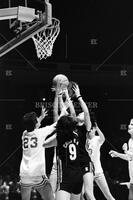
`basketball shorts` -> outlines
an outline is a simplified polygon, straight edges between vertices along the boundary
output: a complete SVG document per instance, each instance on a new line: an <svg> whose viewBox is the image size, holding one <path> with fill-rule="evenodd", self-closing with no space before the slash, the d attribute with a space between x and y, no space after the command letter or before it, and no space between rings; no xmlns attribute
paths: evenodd
<svg viewBox="0 0 133 200"><path fill-rule="evenodd" d="M83 181L83 176L80 168L78 169L65 169L67 170L63 171L62 176L62 182L60 184L60 189L58 190L63 190L70 193L76 194L80 194L82 189Z"/></svg>
<svg viewBox="0 0 133 200"><path fill-rule="evenodd" d="M45 176L36 176L34 177L20 177L20 181L21 187L26 188L36 188L34 189L40 188L46 184L50 182L49 181L47 177Z"/></svg>
<svg viewBox="0 0 133 200"><path fill-rule="evenodd" d="M83 162L81 163L80 163L82 174L83 175L87 173L93 173L94 175L94 166L92 162Z"/></svg>

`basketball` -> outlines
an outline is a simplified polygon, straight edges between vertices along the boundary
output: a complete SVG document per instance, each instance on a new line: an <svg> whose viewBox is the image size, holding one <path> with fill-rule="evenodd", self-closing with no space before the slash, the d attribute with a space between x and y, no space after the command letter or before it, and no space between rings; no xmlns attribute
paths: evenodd
<svg viewBox="0 0 133 200"><path fill-rule="evenodd" d="M58 88L56 87L60 88L59 87L62 89L64 89L68 87L69 83L69 81L67 77L63 74L60 74L56 75L53 79L53 88Z"/></svg>

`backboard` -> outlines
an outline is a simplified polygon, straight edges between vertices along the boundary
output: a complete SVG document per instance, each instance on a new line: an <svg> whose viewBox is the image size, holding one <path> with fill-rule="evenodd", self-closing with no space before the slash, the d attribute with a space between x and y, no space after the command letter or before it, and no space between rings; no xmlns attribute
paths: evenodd
<svg viewBox="0 0 133 200"><path fill-rule="evenodd" d="M33 37L38 33L45 30L48 27L52 24L52 6L49 2L49 0L44 0L44 2L45 12L40 11L35 9L36 8L31 8L23 6L11 7L0 9L0 20L13 20L12 24L11 22L9 28L13 28L16 35L16 36L6 43L0 47L0 57L1 57L6 54L13 49L23 43L29 39Z"/></svg>

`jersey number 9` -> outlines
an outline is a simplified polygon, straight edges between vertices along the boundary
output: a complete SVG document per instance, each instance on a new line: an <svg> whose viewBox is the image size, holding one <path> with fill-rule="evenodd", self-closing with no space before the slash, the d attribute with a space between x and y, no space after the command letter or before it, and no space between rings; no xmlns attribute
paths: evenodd
<svg viewBox="0 0 133 200"><path fill-rule="evenodd" d="M75 160L77 157L77 153L75 144L70 144L69 146L70 160Z"/></svg>

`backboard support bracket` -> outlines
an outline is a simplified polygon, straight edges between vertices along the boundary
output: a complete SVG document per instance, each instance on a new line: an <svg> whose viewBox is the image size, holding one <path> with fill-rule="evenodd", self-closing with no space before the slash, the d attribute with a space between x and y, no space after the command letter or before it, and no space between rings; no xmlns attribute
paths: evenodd
<svg viewBox="0 0 133 200"><path fill-rule="evenodd" d="M10 51L15 48L29 39L39 31L43 30L45 25L46 27L47 25L44 21L42 22L37 22L37 23L33 25L29 28L23 32L21 33L17 36L11 40L1 47L0 48L0 57L1 57Z"/></svg>
<svg viewBox="0 0 133 200"><path fill-rule="evenodd" d="M44 33L48 26L49 28L50 26L49 30L51 30L51 36L50 36L54 44L55 38L56 38L58 34L55 35L55 31L59 33L59 23L57 23L59 20L55 20L52 17L52 6L50 2L49 4L49 0L45 0L45 4L44 2L45 7L45 11L43 14L42 11L36 11L35 9L21 6L16 7L12 7L1 9L0 10L0 20L7 20L11 21L11 19L16 19L11 23L9 24L9 28L14 30L13 31L16 33L16 36L12 39L2 46L0 48L0 57L1 57L10 51L26 41L31 38L32 38L40 32L43 31ZM53 24L54 20L56 22L56 24ZM49 46L51 44L50 42ZM52 32L53 30L53 34Z"/></svg>

